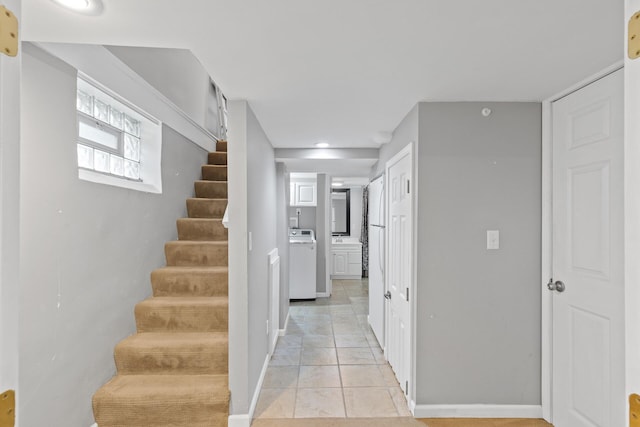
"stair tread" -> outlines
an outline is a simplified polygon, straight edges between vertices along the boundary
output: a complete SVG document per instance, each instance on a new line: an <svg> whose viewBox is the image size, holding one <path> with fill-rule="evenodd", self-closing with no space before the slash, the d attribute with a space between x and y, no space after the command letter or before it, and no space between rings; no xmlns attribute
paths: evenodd
<svg viewBox="0 0 640 427"><path fill-rule="evenodd" d="M228 332L210 332L145 332L132 335L126 338L116 345L121 346L151 347L149 348L177 346L181 347L196 344L203 344L220 345L228 342Z"/></svg>
<svg viewBox="0 0 640 427"><path fill-rule="evenodd" d="M228 305L228 296L217 296L205 297L197 296L193 297L189 296L162 296L160 297L150 297L138 303L139 306L147 306L151 305L161 307L167 307L179 305L184 305L209 306L220 307Z"/></svg>
<svg viewBox="0 0 640 427"><path fill-rule="evenodd" d="M225 185L229 182L225 180L224 181L216 180L197 180L194 182L199 183L207 185L205 184L225 184Z"/></svg>
<svg viewBox="0 0 640 427"><path fill-rule="evenodd" d="M186 274L193 273L211 273L211 274L228 272L228 266L167 266L163 267L153 270L157 272L176 273L182 273Z"/></svg>
<svg viewBox="0 0 640 427"><path fill-rule="evenodd" d="M196 245L213 245L217 246L224 245L228 245L228 240L208 241L183 241L178 240L174 241L171 241L166 243L165 245L179 245L183 246Z"/></svg>
<svg viewBox="0 0 640 427"><path fill-rule="evenodd" d="M176 221L191 222L207 222L218 223L222 222L222 218L197 218L183 217L185 218L180 218Z"/></svg>
<svg viewBox="0 0 640 427"><path fill-rule="evenodd" d="M157 400L180 400L185 398L212 401L226 402L229 398L228 381L227 375L117 375L96 393L93 400L98 400L103 397L115 397L119 400L128 401L132 400L153 402Z"/></svg>

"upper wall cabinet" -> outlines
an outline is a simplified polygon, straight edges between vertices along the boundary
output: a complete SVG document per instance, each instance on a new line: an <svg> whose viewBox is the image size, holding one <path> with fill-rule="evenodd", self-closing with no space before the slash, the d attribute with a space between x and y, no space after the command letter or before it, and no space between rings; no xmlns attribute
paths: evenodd
<svg viewBox="0 0 640 427"><path fill-rule="evenodd" d="M296 178L292 173L290 184L290 206L317 206L317 182L315 178Z"/></svg>

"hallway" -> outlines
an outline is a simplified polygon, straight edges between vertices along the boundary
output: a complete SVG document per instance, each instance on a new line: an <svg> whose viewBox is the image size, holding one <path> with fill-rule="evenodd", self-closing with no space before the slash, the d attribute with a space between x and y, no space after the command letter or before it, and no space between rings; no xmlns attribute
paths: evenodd
<svg viewBox="0 0 640 427"><path fill-rule="evenodd" d="M256 419L282 418L405 417L411 415L400 388L390 367L385 360L381 349L367 322L368 300L368 282L364 280L333 280L333 292L331 298L319 298L314 301L292 302L286 336L280 338L266 374L255 414Z"/></svg>

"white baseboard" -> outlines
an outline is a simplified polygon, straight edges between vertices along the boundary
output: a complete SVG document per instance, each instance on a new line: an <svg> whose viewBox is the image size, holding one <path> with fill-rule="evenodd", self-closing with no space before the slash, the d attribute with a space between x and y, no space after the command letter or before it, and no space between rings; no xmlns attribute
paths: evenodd
<svg viewBox="0 0 640 427"><path fill-rule="evenodd" d="M260 376L257 383L249 409L249 414L239 414L229 415L228 420L228 427L250 427L251 422L253 418L266 373L268 367L269 365L270 357L267 353Z"/></svg>
<svg viewBox="0 0 640 427"><path fill-rule="evenodd" d="M279 336L284 336L286 335L286 331L288 324L290 316L288 312L285 321L284 328L279 330Z"/></svg>
<svg viewBox="0 0 640 427"><path fill-rule="evenodd" d="M89 427L98 427L98 425L99 424L95 423L91 426Z"/></svg>
<svg viewBox="0 0 640 427"><path fill-rule="evenodd" d="M251 421L251 416L250 418L248 414L243 414L239 415L230 415L228 419L228 427L250 427Z"/></svg>
<svg viewBox="0 0 640 427"><path fill-rule="evenodd" d="M453 405L423 405L417 404L413 411L415 418L536 418L542 418L542 405L491 405L475 404Z"/></svg>
<svg viewBox="0 0 640 427"><path fill-rule="evenodd" d="M326 292L322 292L318 293L317 291L316 296L316 298L323 298L330 297L330 293Z"/></svg>

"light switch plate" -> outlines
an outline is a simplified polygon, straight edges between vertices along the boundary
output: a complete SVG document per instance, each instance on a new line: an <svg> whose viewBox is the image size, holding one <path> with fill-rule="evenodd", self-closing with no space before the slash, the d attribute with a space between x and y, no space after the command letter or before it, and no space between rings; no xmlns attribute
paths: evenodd
<svg viewBox="0 0 640 427"><path fill-rule="evenodd" d="M499 249L499 230L487 230L487 249L491 250L495 250Z"/></svg>

